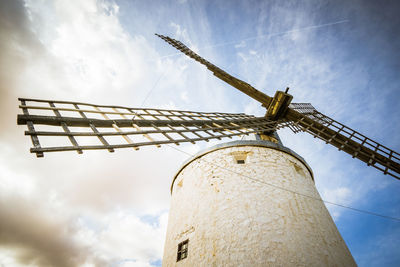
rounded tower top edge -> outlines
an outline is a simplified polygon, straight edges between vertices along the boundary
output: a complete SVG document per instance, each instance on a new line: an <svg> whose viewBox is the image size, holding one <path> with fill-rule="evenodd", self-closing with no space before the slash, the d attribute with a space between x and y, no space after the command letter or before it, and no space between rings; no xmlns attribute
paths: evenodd
<svg viewBox="0 0 400 267"><path fill-rule="evenodd" d="M312 180L314 181L313 173L311 167L307 163L302 157L292 150L284 146L280 143L275 143L270 141L262 140L239 140L230 142L218 144L200 151L185 161L176 173L173 178L170 189L172 195L173 186L175 181L177 177L184 168L192 162L197 159L207 154L215 151L221 149L237 146L249 146L262 147L274 149L289 154L303 163L310 173Z"/></svg>

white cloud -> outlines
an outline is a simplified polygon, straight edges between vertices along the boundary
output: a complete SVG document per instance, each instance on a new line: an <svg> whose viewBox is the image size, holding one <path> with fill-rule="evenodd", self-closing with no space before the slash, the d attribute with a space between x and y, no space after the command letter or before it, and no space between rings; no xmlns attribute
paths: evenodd
<svg viewBox="0 0 400 267"><path fill-rule="evenodd" d="M124 264L139 264L137 263L147 264L160 258L162 254L163 243L166 230L166 213L159 215L159 220L158 225L153 226L143 222L136 216L124 210L120 210L105 217L99 218L103 227L99 229L96 233L88 227L84 227L80 235L83 240L89 240L90 247L95 251L96 255L100 255L108 262L123 262Z"/></svg>
<svg viewBox="0 0 400 267"><path fill-rule="evenodd" d="M246 42L244 41L239 41L241 42L233 46L236 48L241 48L246 47Z"/></svg>
<svg viewBox="0 0 400 267"><path fill-rule="evenodd" d="M189 100L188 93L187 91L182 91L180 95L181 100L185 101L186 102L190 101Z"/></svg>
<svg viewBox="0 0 400 267"><path fill-rule="evenodd" d="M48 155L40 160L28 154L29 139L23 138L24 142L12 142L21 137L21 127L15 127L15 110L1 114L7 119L1 122L8 129L2 139L0 189L2 207L10 207L0 209L1 225L0 235L1 243L0 259L2 264L10 263L15 266L31 263L40 266L107 266L111 263L130 258L136 258L134 264L142 266L161 258L169 195L169 179L175 170L174 163L183 159L181 155L167 156L168 152L162 147L156 155L148 148L141 149L140 154L129 151L119 151L112 154L87 152L79 158L73 153ZM121 27L118 16L118 6L114 3L93 1L62 1L46 2L28 1L26 6L29 17L24 23L13 29L13 36L21 35L18 42L10 38L5 47L6 62L15 62L15 55L20 55L22 64L8 64L12 71L8 76L7 90L1 88L2 102L15 104L16 95L28 97L51 99L72 99L85 102L126 104L130 106L139 105L145 94L154 84L152 77L161 76L164 70L173 64L170 60L159 61L159 56L143 36L131 36ZM163 81L173 87L186 66L182 63L180 68L171 68ZM139 219L146 214L153 214L160 221L156 227ZM152 164L160 166L150 171ZM149 164L131 164L145 161ZM152 197L148 192L152 192L158 197ZM21 158L20 152L28 156ZM154 63L149 58L156 58ZM18 11L24 8L20 5Z"/></svg>
<svg viewBox="0 0 400 267"><path fill-rule="evenodd" d="M265 92L290 86L296 102L311 101L322 111L351 122L361 120L368 131L379 134L381 127L370 128L371 118L375 118L378 109L385 105L385 94L377 100L372 89L365 93L365 100L351 92L356 84L364 88L368 82L366 67L345 60L338 69L336 59L344 56L341 51L329 45L329 40L323 38L316 41L324 47L324 53L312 44L315 39L313 30L288 32L288 30L314 24L314 18L305 16L298 9L276 5L271 10L261 7L257 32L262 38L253 38L251 42L241 41L235 48L247 47L238 54L226 54L222 45L213 50L213 27L201 2L180 6L182 14L191 14L197 18L175 17L173 22L168 22L170 13L157 6L160 15L151 20L139 20L125 15L124 19L137 22L123 26L120 7L114 2L89 0L85 1L56 1L27 1L27 9L18 1L9 1L7 8L16 7L13 12L8 12L7 25L1 40L0 83L0 123L2 127L0 159L0 197L5 206L16 202L18 214L9 208L0 210L4 229L14 230L15 237L0 249L0 263L17 267L27 256L44 264L54 259L43 246L63 248L74 256L59 255L64 264L89 266L104 263L119 266L150 266L150 262L160 259L168 209L170 181L180 165L189 156L166 145L159 149L145 147L136 152L132 150L123 150L110 153L104 151L86 152L79 156L74 153L48 154L41 160L27 153L31 141L22 134L24 127L15 125L17 96L52 99L67 99L85 102L206 111L241 112L262 116L265 111L259 104L244 97L216 78L202 66L183 56L161 56L172 50L160 40L149 39L144 32L162 29L167 31L172 29L174 36L217 65L237 73ZM389 182L377 182L372 168L362 173L356 164L346 164L352 159L306 134L294 135L283 129L281 136L285 144L303 156L314 170L316 184L323 197L330 201L356 206L371 192L388 186ZM39 242L27 224L12 224L13 220L31 222L51 230ZM192 155L202 148L221 142L213 141L175 147ZM342 79L353 81L352 87L340 90L332 86ZM229 41L249 36L248 29L244 33L237 30ZM341 217L342 209L328 206L332 214ZM12 250L11 241L25 248L21 250ZM143 220L144 215L152 217L152 221ZM383 122L373 119L380 127ZM192 8L196 8L196 14L190 13Z"/></svg>
<svg viewBox="0 0 400 267"><path fill-rule="evenodd" d="M155 54L142 36L137 36L133 38L126 33L120 24L118 18L118 8L115 4L106 2L90 1L53 1L53 9L48 11L47 4L38 2L28 2L28 8L38 12L31 22L38 37L45 45L50 56L57 60L56 68L61 68L62 77L53 77L49 75L50 71L46 61L43 65L44 69L32 68L27 69L26 80L31 81L31 87L52 90L57 87L57 95L62 88L82 99L93 99L97 96L114 95L142 85L144 80L150 81L146 60ZM142 96L140 91L135 90L134 95ZM54 15L58 20L51 19ZM49 15L50 11L56 14ZM37 24L36 19L42 22Z"/></svg>
<svg viewBox="0 0 400 267"><path fill-rule="evenodd" d="M329 205L329 202L334 203L336 203L342 205L348 205L354 202L355 198L358 198L358 196L354 196L353 192L348 188L346 187L338 187L333 189L327 188L323 188L323 190L321 194L322 199L328 202L327 205L332 215L335 220L339 219L340 216L343 208L333 205Z"/></svg>
<svg viewBox="0 0 400 267"><path fill-rule="evenodd" d="M242 52L238 52L237 55L242 61L247 62L249 59L249 57L243 53Z"/></svg>
<svg viewBox="0 0 400 267"><path fill-rule="evenodd" d="M257 55L257 51L253 50L249 50L249 54L252 55Z"/></svg>
<svg viewBox="0 0 400 267"><path fill-rule="evenodd" d="M351 195L351 190L348 188L344 187L341 187L330 190L326 190L322 193L323 199L327 200L331 202L337 202L344 203L349 201L348 199Z"/></svg>
<svg viewBox="0 0 400 267"><path fill-rule="evenodd" d="M244 107L244 113L247 114L257 116L261 116L265 115L265 111L261 106L261 105L258 101L252 100L250 100L248 104Z"/></svg>
<svg viewBox="0 0 400 267"><path fill-rule="evenodd" d="M186 44L188 47L192 47L193 45L190 38L186 28L184 27L183 27L177 23L173 22L172 22L168 25L175 30L175 37Z"/></svg>

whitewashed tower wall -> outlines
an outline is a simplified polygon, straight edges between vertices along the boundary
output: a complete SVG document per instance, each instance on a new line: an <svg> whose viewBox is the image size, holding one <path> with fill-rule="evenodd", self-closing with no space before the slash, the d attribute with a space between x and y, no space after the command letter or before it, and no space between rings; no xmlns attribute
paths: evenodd
<svg viewBox="0 0 400 267"><path fill-rule="evenodd" d="M207 150L185 164L175 177L171 188L172 196L166 240L163 259L163 266L356 266L355 262L318 193L315 187L311 171L303 159L290 150L280 145L265 141L235 141ZM178 243L188 240L187 257L177 262ZM280 188L288 189L312 197L310 198ZM238 160L244 160L244 164L237 164Z"/></svg>

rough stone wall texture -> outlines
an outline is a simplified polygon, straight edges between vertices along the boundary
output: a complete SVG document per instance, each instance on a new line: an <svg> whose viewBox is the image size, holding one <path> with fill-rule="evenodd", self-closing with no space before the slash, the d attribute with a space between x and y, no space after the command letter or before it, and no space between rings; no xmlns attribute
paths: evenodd
<svg viewBox="0 0 400 267"><path fill-rule="evenodd" d="M309 171L301 161L286 153L271 148L252 146L236 146L215 150L194 160L181 171L175 180L173 185L171 205L163 261L163 266L356 266L353 258L336 227L323 202L277 188L281 187L320 199ZM177 262L177 244L189 238L188 258ZM240 152L246 153L245 164L237 164L234 156Z"/></svg>

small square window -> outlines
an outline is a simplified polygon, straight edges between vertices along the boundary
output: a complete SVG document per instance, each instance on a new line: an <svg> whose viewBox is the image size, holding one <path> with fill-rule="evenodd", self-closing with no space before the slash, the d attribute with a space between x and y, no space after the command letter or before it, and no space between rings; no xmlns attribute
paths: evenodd
<svg viewBox="0 0 400 267"><path fill-rule="evenodd" d="M188 250L188 241L189 241L188 239L178 244L177 258L177 262L186 258L187 258Z"/></svg>
<svg viewBox="0 0 400 267"><path fill-rule="evenodd" d="M245 160L241 160L243 159L235 161L238 163L236 164L245 164Z"/></svg>

